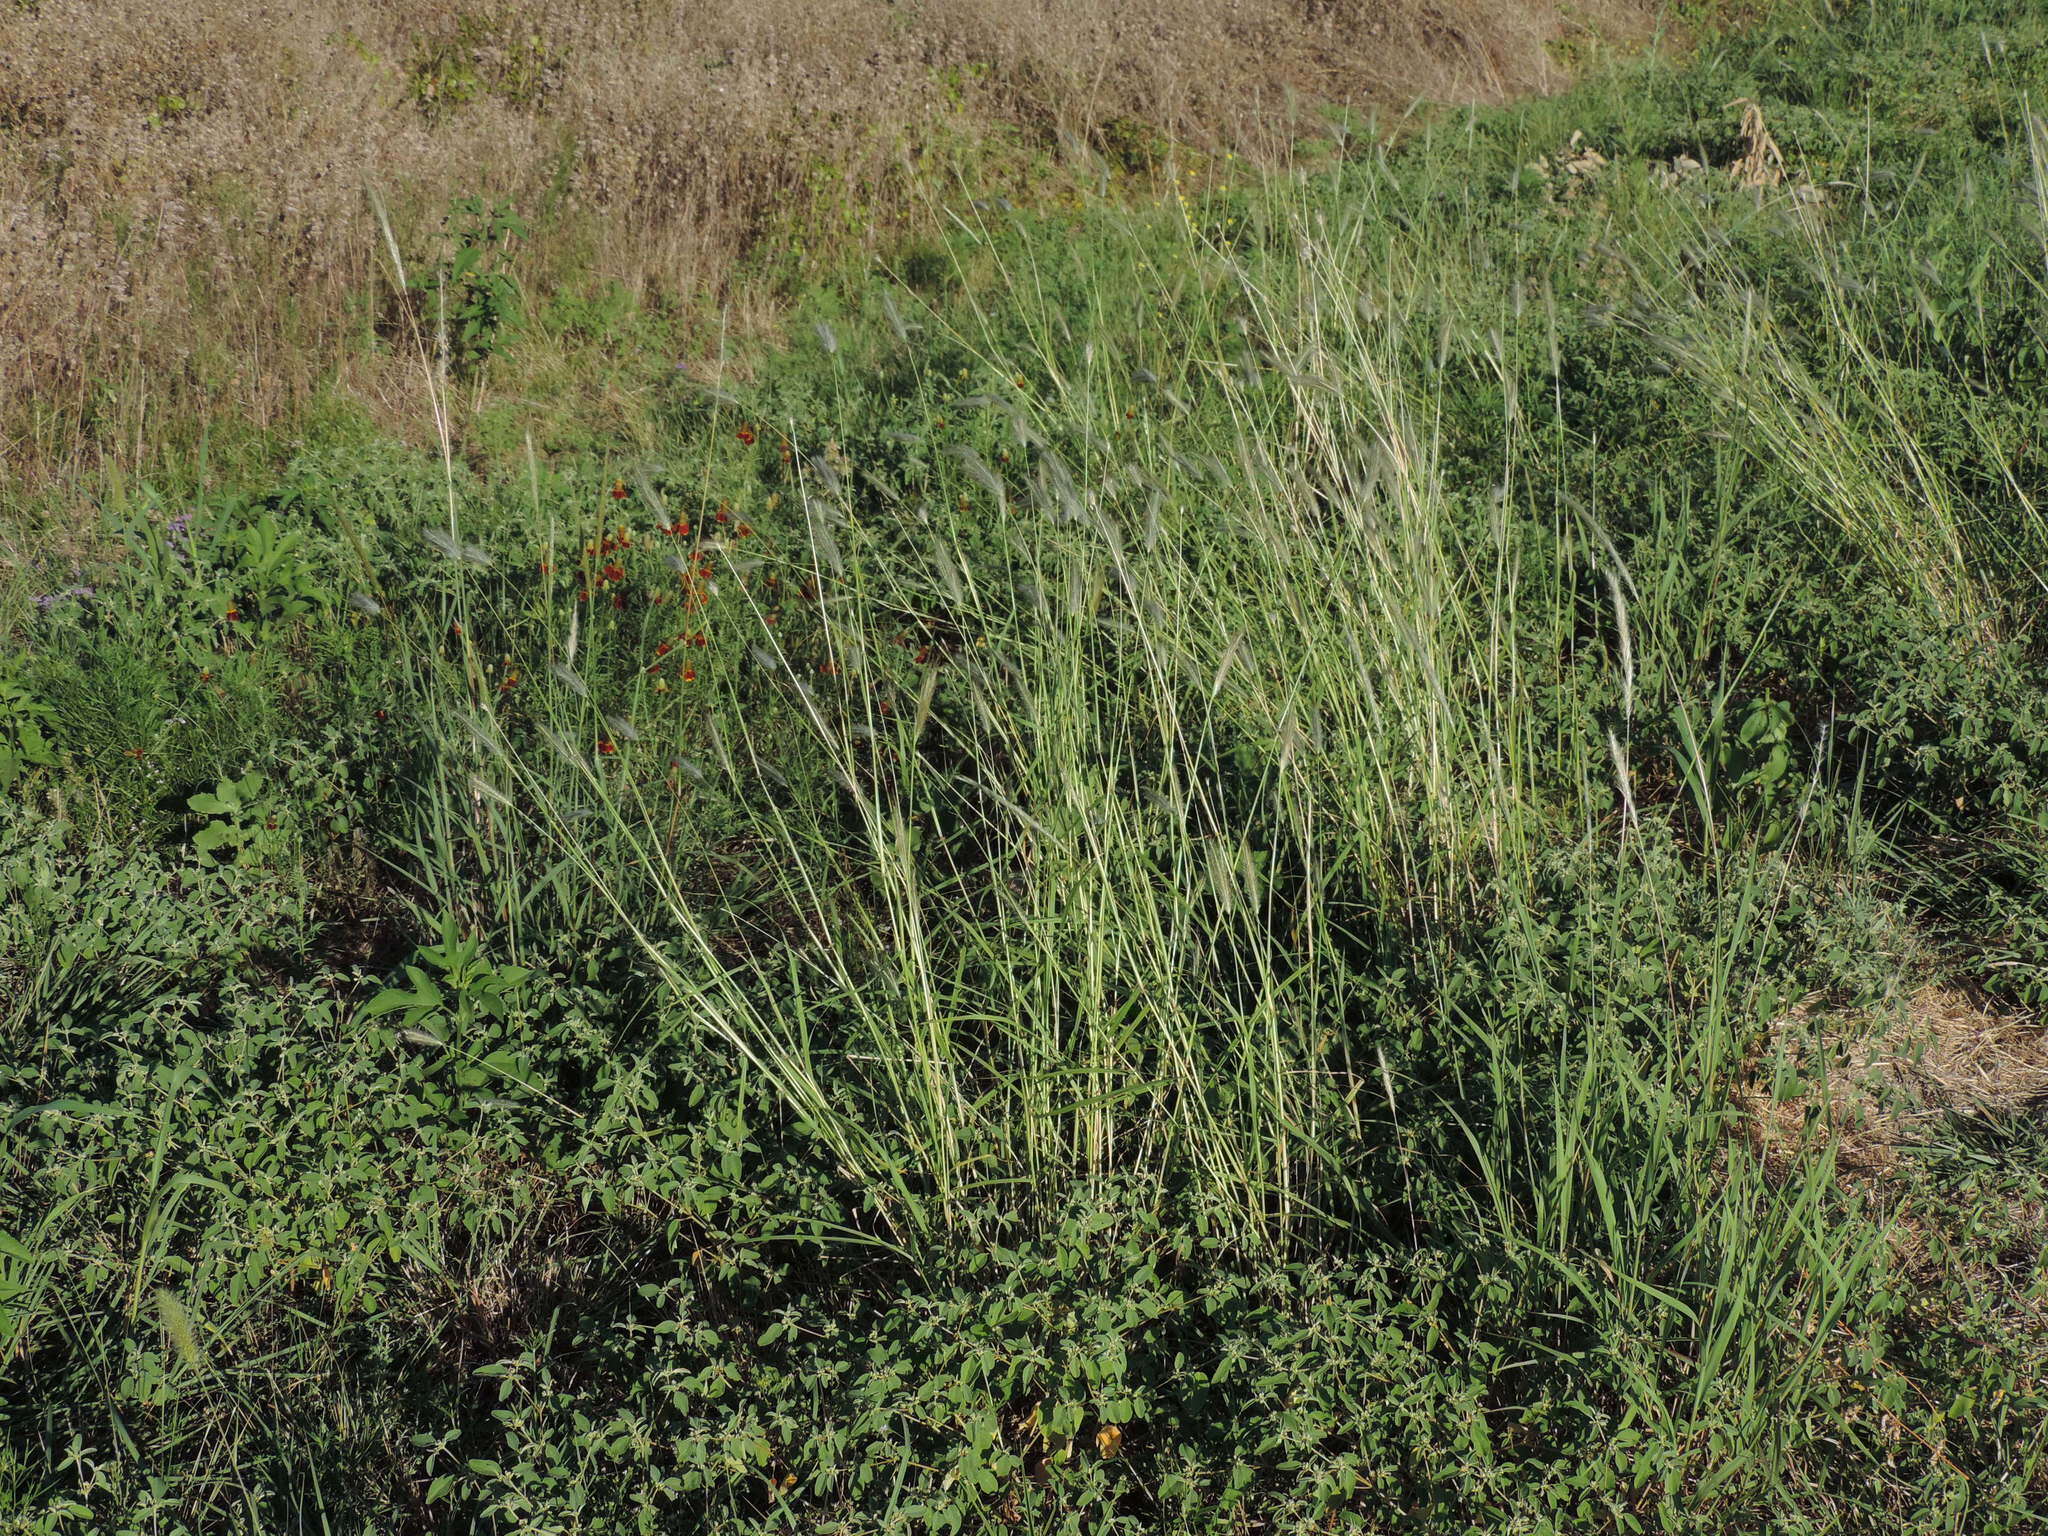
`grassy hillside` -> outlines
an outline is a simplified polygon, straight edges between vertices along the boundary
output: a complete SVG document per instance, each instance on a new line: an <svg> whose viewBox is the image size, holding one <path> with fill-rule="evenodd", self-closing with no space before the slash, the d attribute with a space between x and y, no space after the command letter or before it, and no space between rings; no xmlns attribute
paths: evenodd
<svg viewBox="0 0 2048 1536"><path fill-rule="evenodd" d="M1019 195L1060 165L1124 186L1150 184L1175 143L1275 164L1322 124L1318 104L1399 112L1417 99L1483 101L1560 85L1594 49L1647 36L1662 10L1702 10L1705 0L1219 0L744 0L715 6L618 0L306 0L265 9L170 0L7 0L0 17L0 386L0 500L58 489L107 460L130 473L173 474L204 431L214 454L249 464L271 444L357 417L388 436L408 425L402 370L389 367L392 314L375 292L383 253L365 190L381 198L401 242L416 253L435 246L452 202L512 200L524 213L520 280L602 309L626 299L673 353L697 354L733 325L757 331L791 293L926 222L930 190L970 177ZM514 395L542 387L530 356L498 370ZM577 414L595 429L617 431L625 414L594 403Z"/></svg>
<svg viewBox="0 0 2048 1536"><path fill-rule="evenodd" d="M386 340L430 448L336 426L271 474L205 460L99 479L91 521L19 529L0 664L0 1093L0 1519L21 1532L2029 1532L2048 1505L2048 1041L2048 656L2041 641L2048 529L2048 23L2029 4L1952 1L1765 20L1678 63L1619 65L1558 98L1328 137L1314 168L1263 178L1215 165L1135 212L1079 178L1026 207L964 188L935 235L803 294L787 347L741 344L635 385L630 442L493 412L492 371L550 346L550 392L596 391L659 330L635 301L517 283L520 232L487 201L463 208L437 265L393 237Z"/></svg>

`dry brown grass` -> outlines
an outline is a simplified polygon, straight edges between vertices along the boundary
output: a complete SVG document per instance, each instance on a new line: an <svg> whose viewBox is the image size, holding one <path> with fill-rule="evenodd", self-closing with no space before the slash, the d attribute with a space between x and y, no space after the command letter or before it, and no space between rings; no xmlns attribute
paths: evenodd
<svg viewBox="0 0 2048 1536"><path fill-rule="evenodd" d="M2048 1214L2035 1189L1986 1186L1959 1200L1907 1157L1912 1148L1934 1146L1974 1120L2010 1121L2048 1106L2048 1024L2024 1014L1996 1014L1956 989L1927 985L1884 1020L1820 1013L1801 1006L1779 1019L1734 1097L1743 1133L1772 1178L1797 1182L1820 1154L1831 1156L1836 1187L1884 1224L1893 1263L1925 1290L1923 1307L1938 1312L1944 1287L1954 1285L1984 1300L1985 1311L1973 1326L1999 1326L2036 1341L2048 1337L2048 1304L2036 1282L2042 1264Z"/></svg>
<svg viewBox="0 0 2048 1536"><path fill-rule="evenodd" d="M739 0L720 6L609 0L311 0L263 6L206 6L195 0L8 0L0 54L0 425L7 454L1 495L97 456L139 464L197 420L236 421L256 430L289 426L339 366L369 370L349 385L373 401L382 393L367 345L379 260L365 190L387 197L407 240L422 241L452 194L485 193L554 212L523 259L529 283L616 279L639 296L686 309L725 289L736 261L760 245L802 235L855 246L903 216L918 178L996 130L1025 151L1091 142L1127 157L1154 134L1266 156L1286 145L1292 105L1303 99L1405 105L1416 97L1476 101L1560 85L1548 44L1597 24L1613 37L1643 29L1646 0L1163 0L1138 6L1121 0Z"/></svg>
<svg viewBox="0 0 2048 1536"><path fill-rule="evenodd" d="M2048 1102L2048 1027L2026 1015L1995 1015L1955 990L1931 986L1914 993L1896 1018L1881 1022L1796 1009L1778 1021L1748 1080L1734 1096L1751 1141L1769 1165L1786 1171L1822 1146L1833 1151L1837 1168L1856 1178L1881 1178L1893 1168L1900 1152L1951 1119L2018 1114Z"/></svg>
<svg viewBox="0 0 2048 1536"><path fill-rule="evenodd" d="M1778 186L1784 181L1786 172L1783 154L1767 125L1761 105L1752 100L1744 99L1730 105L1742 107L1741 134L1744 152L1729 168L1729 173L1738 184L1746 188L1759 189Z"/></svg>

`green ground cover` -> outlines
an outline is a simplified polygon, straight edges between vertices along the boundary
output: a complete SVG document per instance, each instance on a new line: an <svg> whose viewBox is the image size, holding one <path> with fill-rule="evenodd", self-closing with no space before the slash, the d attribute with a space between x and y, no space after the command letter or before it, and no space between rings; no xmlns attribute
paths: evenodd
<svg viewBox="0 0 2048 1536"><path fill-rule="evenodd" d="M2048 23L2028 5L1955 3L1762 25L1684 61L1620 67L1557 99L1342 140L1323 169L1138 210L959 198L947 238L811 297L789 348L663 381L644 443L458 448L477 368L535 339L491 317L534 296L484 287L448 354L400 324L447 452L317 434L272 473L105 485L83 554L16 573L0 670L0 940L8 1127L0 1224L0 1520L26 1531L2031 1531L2048 1501L2048 1133L2030 1106L2027 1017L2048 998L2048 704L2041 633L2048 519ZM1866 1107L1906 1132L1852 1161L1827 1104L1930 987L2006 1022L1992 1099ZM1746 98L1782 154L1783 179L1743 186L1723 168L1762 147ZM627 310L574 323L636 336Z"/></svg>

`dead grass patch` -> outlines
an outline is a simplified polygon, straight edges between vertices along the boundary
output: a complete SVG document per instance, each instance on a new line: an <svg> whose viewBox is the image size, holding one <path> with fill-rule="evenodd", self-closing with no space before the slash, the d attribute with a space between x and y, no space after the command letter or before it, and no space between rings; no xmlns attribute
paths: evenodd
<svg viewBox="0 0 2048 1536"><path fill-rule="evenodd" d="M1902 1149L1926 1141L1935 1130L1955 1119L2013 1115L2048 1103L2048 1028L2026 1014L1995 1014L1954 988L1927 986L1912 995L1891 1021L1829 1014L1802 1004L1776 1022L1734 1097L1750 1142L1770 1167L1782 1173L1823 1147L1833 1152L1838 1170L1860 1178L1881 1179L1893 1170Z"/></svg>
<svg viewBox="0 0 2048 1536"><path fill-rule="evenodd" d="M1753 100L1743 99L1729 105L1742 107L1740 133L1744 153L1727 169L1738 185L1751 189L1775 188L1785 180L1786 170L1782 151L1768 128L1761 106Z"/></svg>

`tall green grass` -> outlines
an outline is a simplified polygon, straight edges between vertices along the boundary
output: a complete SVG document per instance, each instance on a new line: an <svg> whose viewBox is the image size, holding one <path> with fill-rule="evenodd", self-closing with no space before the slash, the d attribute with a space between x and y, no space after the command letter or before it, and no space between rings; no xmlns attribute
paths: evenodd
<svg viewBox="0 0 2048 1536"><path fill-rule="evenodd" d="M459 697L435 706L474 733L477 785L508 848L541 842L634 932L684 1032L752 1063L843 1178L872 1191L877 1236L911 1256L944 1254L1014 1220L1047 1221L1090 1184L1167 1212L1188 1199L1219 1213L1240 1256L1429 1245L1498 1256L1520 1315L1561 1320L1535 1360L1575 1361L1586 1337L1631 1340L1617 1413L1714 1448L1693 1496L1801 1473L1782 1426L1837 1391L1841 1332L1888 1286L1884 1228L1841 1220L1831 1156L1817 1147L1788 1183L1744 1148L1731 1093L1785 1003L1780 926L1790 888L1852 871L1860 813L1807 823L1817 784L1842 772L1822 744L1768 817L1733 786L1724 748L1759 681L1701 666L1691 573L1632 569L1598 502L1608 488L1571 448L1558 330L1576 220L1529 232L1509 276L1451 196L1373 159L1332 184L1271 187L1218 223L1132 240L1133 264L1170 297L1133 325L1087 258L991 229L962 238L1005 263L1004 286L944 313L895 291L866 321L863 365L948 408L919 438L924 473L830 469L798 429L782 579L818 592L800 639L768 625L752 589L722 611L747 655L688 709L642 711L647 693L569 699L537 745ZM1744 481L1765 473L1789 525L1823 529L1942 626L1980 622L1993 564L1966 530L1951 470L1914 429L1826 220L1793 195L1666 193L1639 171L1618 171L1632 307L1615 325L1697 390L1705 499L1669 513L1710 548L1742 538ZM722 943L695 859L630 763L697 762L784 943ZM1771 297L1743 279L1742 240L1806 267L1828 384L1783 341ZM906 669L884 638L913 619L944 626L944 651ZM558 624L538 650L597 673L607 660ZM829 352L828 433L852 366ZM1472 376L1491 384L1497 415L1471 418ZM2026 519L2003 531L2030 550L2040 530ZM1638 494L1686 495L1652 474Z"/></svg>
<svg viewBox="0 0 2048 1536"><path fill-rule="evenodd" d="M1942 1127L1882 1176L1840 1165L1819 1104L1833 1078L1779 1044L1793 1008L1878 1017L1931 977L2023 1007L2048 950L2029 841L2048 801L2040 680L2041 129L2025 111L2048 35L2017 11L1973 43L1928 16L1756 39L1505 113L1450 116L1317 176L1196 190L1167 210L1024 217L966 203L942 274L820 294L791 351L676 388L662 453L470 475L434 336L413 338L439 463L307 457L273 496L208 507L176 547L145 487L108 507L136 554L93 603L52 610L24 676L73 756L23 780L65 808L7 822L16 1193L4 1202L5 1506L29 1529L2024 1530L2044 1498L2040 1250L2011 1231L2042 1170L2025 1126ZM1677 152L1725 164L1731 97L1762 99L1795 174L1777 191L1667 173ZM408 923L398 952L344 961L343 894ZM1761 1100L1811 1105L1812 1135L1774 1143ZM1558 168L1574 128L1610 159L1583 179Z"/></svg>

